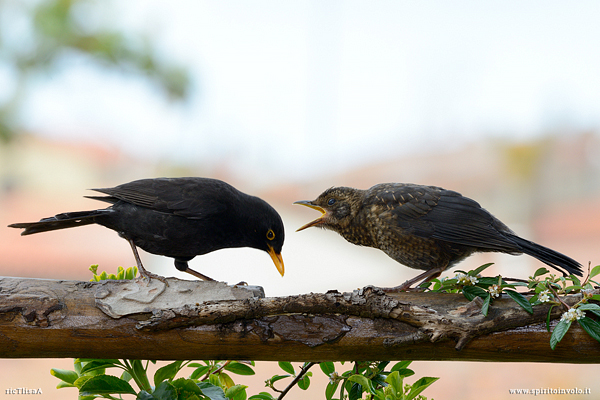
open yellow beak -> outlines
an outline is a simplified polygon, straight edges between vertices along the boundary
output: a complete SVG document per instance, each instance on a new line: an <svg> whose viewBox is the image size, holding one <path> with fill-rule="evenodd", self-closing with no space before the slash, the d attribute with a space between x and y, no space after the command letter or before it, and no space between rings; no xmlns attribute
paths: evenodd
<svg viewBox="0 0 600 400"><path fill-rule="evenodd" d="M326 210L319 206L315 205L310 201L299 201L292 203L295 204L303 205L305 206L319 211L323 214L321 216L314 220L297 229L296 232L301 231L312 226L318 225L324 222L323 218L326 214Z"/></svg>
<svg viewBox="0 0 600 400"><path fill-rule="evenodd" d="M274 249L269 244L268 246L268 252L281 276L283 277L285 272L283 259L280 253L276 253Z"/></svg>

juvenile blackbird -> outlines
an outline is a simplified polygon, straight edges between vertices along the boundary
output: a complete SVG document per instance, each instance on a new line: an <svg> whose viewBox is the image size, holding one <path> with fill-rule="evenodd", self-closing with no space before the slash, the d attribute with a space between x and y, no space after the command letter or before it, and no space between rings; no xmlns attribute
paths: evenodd
<svg viewBox="0 0 600 400"><path fill-rule="evenodd" d="M140 274L147 278L156 276L146 271L141 262L136 246L150 253L174 258L176 268L204 280L214 280L189 268L188 261L196 256L227 248L250 247L266 251L271 257L280 274L284 276L284 264L280 253L284 242L284 227L281 217L270 205L260 198L243 193L223 181L206 178L191 177L187 178L163 178L138 180L111 188L93 189L108 196L85 196L112 204L106 208L97 210L63 213L31 223L16 223L8 226L26 229L20 234L24 235L91 224L99 224L115 231L130 243Z"/></svg>
<svg viewBox="0 0 600 400"><path fill-rule="evenodd" d="M551 267L565 274L565 270L569 273L581 276L581 264L562 254L517 236L513 231L474 201L456 192L438 187L398 183L383 183L364 190L345 187L333 187L323 192L316 200L294 202L321 211L323 215L301 227L298 231L315 226L335 231L351 243L380 249L397 262L425 272L399 286L386 289L392 291L408 290L418 280L428 281L438 276L445 270L476 252L499 252L517 255L524 253L534 257Z"/></svg>

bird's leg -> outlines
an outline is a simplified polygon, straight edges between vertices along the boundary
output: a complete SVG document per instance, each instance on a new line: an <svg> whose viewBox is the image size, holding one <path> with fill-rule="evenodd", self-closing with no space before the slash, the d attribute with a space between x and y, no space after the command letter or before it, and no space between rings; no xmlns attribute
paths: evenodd
<svg viewBox="0 0 600 400"><path fill-rule="evenodd" d="M442 267L439 267L428 270L412 279L408 280L404 283L398 286L389 288L381 288L385 292L389 292L412 291L417 291L421 289L417 288L410 288L414 283L422 279L419 285L437 277L446 269L446 266Z"/></svg>
<svg viewBox="0 0 600 400"><path fill-rule="evenodd" d="M189 267L187 261L178 259L175 259L175 266L179 271L186 272L202 280L209 281L213 281L215 280L194 270L190 268Z"/></svg>
<svg viewBox="0 0 600 400"><path fill-rule="evenodd" d="M155 278L166 284L168 287L168 283L164 277L154 274L149 272L144 268L136 246L132 239L126 239L130 245L132 249L137 266L140 276L146 278L147 278L149 282L151 278Z"/></svg>

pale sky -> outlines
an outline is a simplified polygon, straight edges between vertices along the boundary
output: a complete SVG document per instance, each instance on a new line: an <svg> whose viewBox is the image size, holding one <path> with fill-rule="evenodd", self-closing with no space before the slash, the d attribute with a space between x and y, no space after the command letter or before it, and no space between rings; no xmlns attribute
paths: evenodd
<svg viewBox="0 0 600 400"><path fill-rule="evenodd" d="M557 128L599 128L600 120L600 1L525 1L424 1L178 1L174 2L143 0L107 3L99 17L110 20L117 26L145 33L156 42L164 56L189 68L195 81L190 102L180 105L168 102L143 80L101 71L82 60L71 60L61 74L39 84L28 102L24 118L28 127L55 137L84 138L119 146L132 155L206 164L227 162L233 171L256 171L278 176L305 177L322 170L335 171L384 157L391 158L428 147L440 149L488 136L530 137Z"/></svg>

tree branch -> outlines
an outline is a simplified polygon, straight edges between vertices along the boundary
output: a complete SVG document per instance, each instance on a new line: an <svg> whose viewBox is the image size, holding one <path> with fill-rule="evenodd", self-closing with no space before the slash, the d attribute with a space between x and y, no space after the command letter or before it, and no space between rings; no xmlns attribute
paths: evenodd
<svg viewBox="0 0 600 400"><path fill-rule="evenodd" d="M0 358L51 357L121 358L138 359L234 359L310 361L373 360L454 360L600 363L600 345L575 324L553 352L549 347L550 334L544 329L548 306L536 306L532 316L508 298L495 299L486 318L480 313L481 303L479 299L469 302L461 295L428 293L385 293L371 286L351 293L331 292L265 299L260 288L231 287L219 282L183 281L169 277L169 287L158 281L112 281L94 282L60 281L17 278L0 278ZM562 298L567 305L575 304L582 297L575 295ZM552 318L558 318L562 312L554 308Z"/></svg>
<svg viewBox="0 0 600 400"><path fill-rule="evenodd" d="M305 366L301 369L301 370L288 385L280 394L277 399L278 400L282 400L289 391L301 380L311 367L315 365L317 363L315 362L310 362Z"/></svg>

